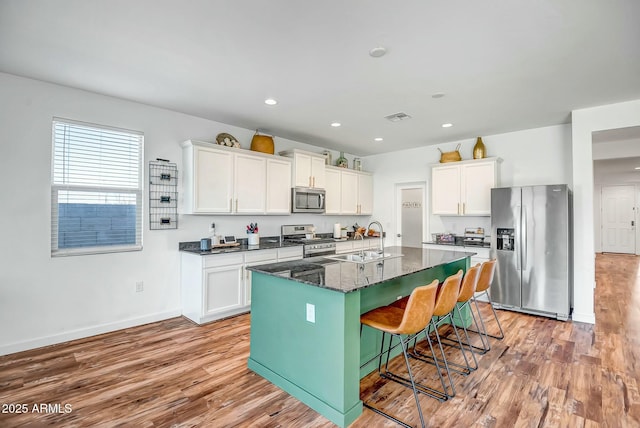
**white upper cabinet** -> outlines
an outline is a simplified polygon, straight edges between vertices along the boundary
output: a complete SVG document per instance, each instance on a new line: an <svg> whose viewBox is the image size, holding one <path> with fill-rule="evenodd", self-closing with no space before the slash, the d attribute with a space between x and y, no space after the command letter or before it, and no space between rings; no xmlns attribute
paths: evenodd
<svg viewBox="0 0 640 428"><path fill-rule="evenodd" d="M325 214L340 214L341 204L341 174L339 170L331 168L327 168L325 171L325 189L326 193L325 204Z"/></svg>
<svg viewBox="0 0 640 428"><path fill-rule="evenodd" d="M358 176L355 171L346 170L341 172L341 214L358 214L358 207L359 203L358 198Z"/></svg>
<svg viewBox="0 0 640 428"><path fill-rule="evenodd" d="M359 172L358 175L358 214L364 215L368 215L372 214L373 210L373 178L372 174L363 172Z"/></svg>
<svg viewBox="0 0 640 428"><path fill-rule="evenodd" d="M313 186L310 187L325 189L325 160L324 156L311 156L311 170L312 182Z"/></svg>
<svg viewBox="0 0 640 428"><path fill-rule="evenodd" d="M290 214L291 163L289 159L246 150L223 147L210 143L189 140L183 143L183 172L182 185L183 201L182 210L186 214Z"/></svg>
<svg viewBox="0 0 640 428"><path fill-rule="evenodd" d="M184 162L183 187L190 190L184 192L185 211L193 214L214 212L219 213L231 213L233 196L233 178L234 158L233 153L210 149L206 147L196 146L191 146L184 149Z"/></svg>
<svg viewBox="0 0 640 428"><path fill-rule="evenodd" d="M274 159L267 159L266 201L266 212L269 214L289 214L291 210L291 182L292 166L290 160Z"/></svg>
<svg viewBox="0 0 640 428"><path fill-rule="evenodd" d="M341 168L335 167L327 167L325 172L326 180L326 214L341 214L368 215L372 213L373 205L373 179L370 173Z"/></svg>
<svg viewBox="0 0 640 428"><path fill-rule="evenodd" d="M489 158L480 160L474 160L443 164L432 167L432 213L438 215L453 215L486 216L490 215L491 205L491 193L490 189L496 187L498 178L497 169L498 158Z"/></svg>
<svg viewBox="0 0 640 428"><path fill-rule="evenodd" d="M239 213L262 213L266 211L266 159L248 154L236 154L235 159L234 182L235 195L234 202L235 203L234 212Z"/></svg>
<svg viewBox="0 0 640 428"><path fill-rule="evenodd" d="M325 189L325 157L320 154L295 149L286 151L279 152L280 156L293 157L293 182L295 187L320 188Z"/></svg>

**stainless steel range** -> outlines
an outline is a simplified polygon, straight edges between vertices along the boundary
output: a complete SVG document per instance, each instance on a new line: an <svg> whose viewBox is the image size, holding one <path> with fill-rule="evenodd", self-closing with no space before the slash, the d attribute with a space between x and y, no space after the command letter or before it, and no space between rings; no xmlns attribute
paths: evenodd
<svg viewBox="0 0 640 428"><path fill-rule="evenodd" d="M336 244L331 234L324 234L325 236L315 236L315 227L310 223L305 225L285 225L281 226L281 237L283 242L299 243L303 245L303 255L305 258L325 255L331 255L336 253Z"/></svg>

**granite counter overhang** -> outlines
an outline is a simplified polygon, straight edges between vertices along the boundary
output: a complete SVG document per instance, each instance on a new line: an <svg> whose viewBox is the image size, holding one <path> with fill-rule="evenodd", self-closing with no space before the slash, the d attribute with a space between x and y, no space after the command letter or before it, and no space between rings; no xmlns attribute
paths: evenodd
<svg viewBox="0 0 640 428"><path fill-rule="evenodd" d="M461 243L460 244L452 243L447 243L431 241L423 241L422 244L437 245L448 247L456 246L457 247L462 247L471 249L476 248L491 248L491 244L488 242L486 242L481 245L465 245Z"/></svg>
<svg viewBox="0 0 640 428"><path fill-rule="evenodd" d="M386 247L384 252L396 255L403 254L401 256L363 264L336 260L322 257L314 257L293 261L274 263L250 267L246 269L260 273L285 278L289 280L344 293L352 292L404 276L445 264L457 261L477 254L472 252L437 250L403 247Z"/></svg>

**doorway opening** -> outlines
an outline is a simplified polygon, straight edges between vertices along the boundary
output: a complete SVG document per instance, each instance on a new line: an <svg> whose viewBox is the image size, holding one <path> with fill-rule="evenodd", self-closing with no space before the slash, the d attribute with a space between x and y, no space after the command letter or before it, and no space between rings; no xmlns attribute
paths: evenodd
<svg viewBox="0 0 640 428"><path fill-rule="evenodd" d="M635 186L631 185L603 185L601 191L601 232L602 252L632 254L636 254L635 213Z"/></svg>

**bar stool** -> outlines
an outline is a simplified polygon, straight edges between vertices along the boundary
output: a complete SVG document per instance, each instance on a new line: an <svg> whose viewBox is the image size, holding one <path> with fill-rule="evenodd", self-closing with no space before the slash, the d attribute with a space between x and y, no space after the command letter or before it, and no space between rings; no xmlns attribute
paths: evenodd
<svg viewBox="0 0 640 428"><path fill-rule="evenodd" d="M488 337L491 337L500 340L504 339L504 332L501 326L498 316L492 303L490 295L488 292L494 278L497 260L493 259L482 263L481 270L476 289L476 293L478 297L484 294L493 313L494 318L500 331L500 335L489 335L481 314L476 296L474 295L473 299L479 316L482 329L482 334L484 334L488 341ZM479 333L476 330L472 332Z"/></svg>
<svg viewBox="0 0 640 428"><path fill-rule="evenodd" d="M476 331L480 331L479 325L471 306L471 301L476 289L479 277L481 264L478 264L468 270L463 279L456 305L453 310L453 316L457 316L461 320L466 342L460 342L454 341L448 337L441 338L448 344L463 347L468 346L471 352L474 365L469 367L469 371L477 369L478 365L474 350L481 354L486 353L489 349L482 334L479 335L483 347L472 345L468 332L468 330L463 321L462 310L468 308Z"/></svg>
<svg viewBox="0 0 640 428"><path fill-rule="evenodd" d="M411 368L407 351L407 345L417 333L422 332L432 317L438 285L438 280L434 280L431 284L415 288L411 293L405 310L390 305L374 309L360 316L361 325L365 325L382 332L382 338L379 365L379 373L384 348L385 334L391 335L389 346L391 349L391 343L396 336L399 340L410 379L393 376L383 376L412 389L422 427L424 428L425 424L419 401L418 392L426 393L415 381ZM410 426L392 415L363 402L364 406L385 417L406 427Z"/></svg>
<svg viewBox="0 0 640 428"><path fill-rule="evenodd" d="M455 397L455 389L451 375L450 367L441 343L438 328L448 319L453 326L458 341L461 342L455 325L452 320L451 313L456 303L464 271L460 270L455 275L448 276L445 280L439 287L434 308L433 316L424 331L426 335L430 334L430 329L435 332L436 339L442 356L442 362L445 368L451 391L450 393L445 386L442 393L449 398ZM409 353L410 357L417 359L430 364L435 364L440 360L434 355L429 355L421 353L417 350L416 344L418 337L417 335L414 339L413 351ZM406 297L391 304L392 305L404 309L408 301L408 297ZM461 346L462 354L467 367L470 367L464 351Z"/></svg>
<svg viewBox="0 0 640 428"><path fill-rule="evenodd" d="M453 321L453 311L459 298L463 274L462 269L456 274L448 277L440 287L436 300L434 315L430 323L432 330L435 334L438 342L441 346L441 341L438 329L446 323L451 325L455 334L457 342L463 358L464 364L460 364L447 360L446 355L441 348L443 359L451 389L451 393L446 392L449 397L455 397L455 390L450 372L453 371L463 375L467 375L478 366L476 362L475 367L471 366L468 359L461 339L457 327ZM414 344L413 351L410 355L423 361L433 364L436 357L420 353ZM478 275L479 265L469 269L466 275L467 281L472 281L474 276Z"/></svg>

